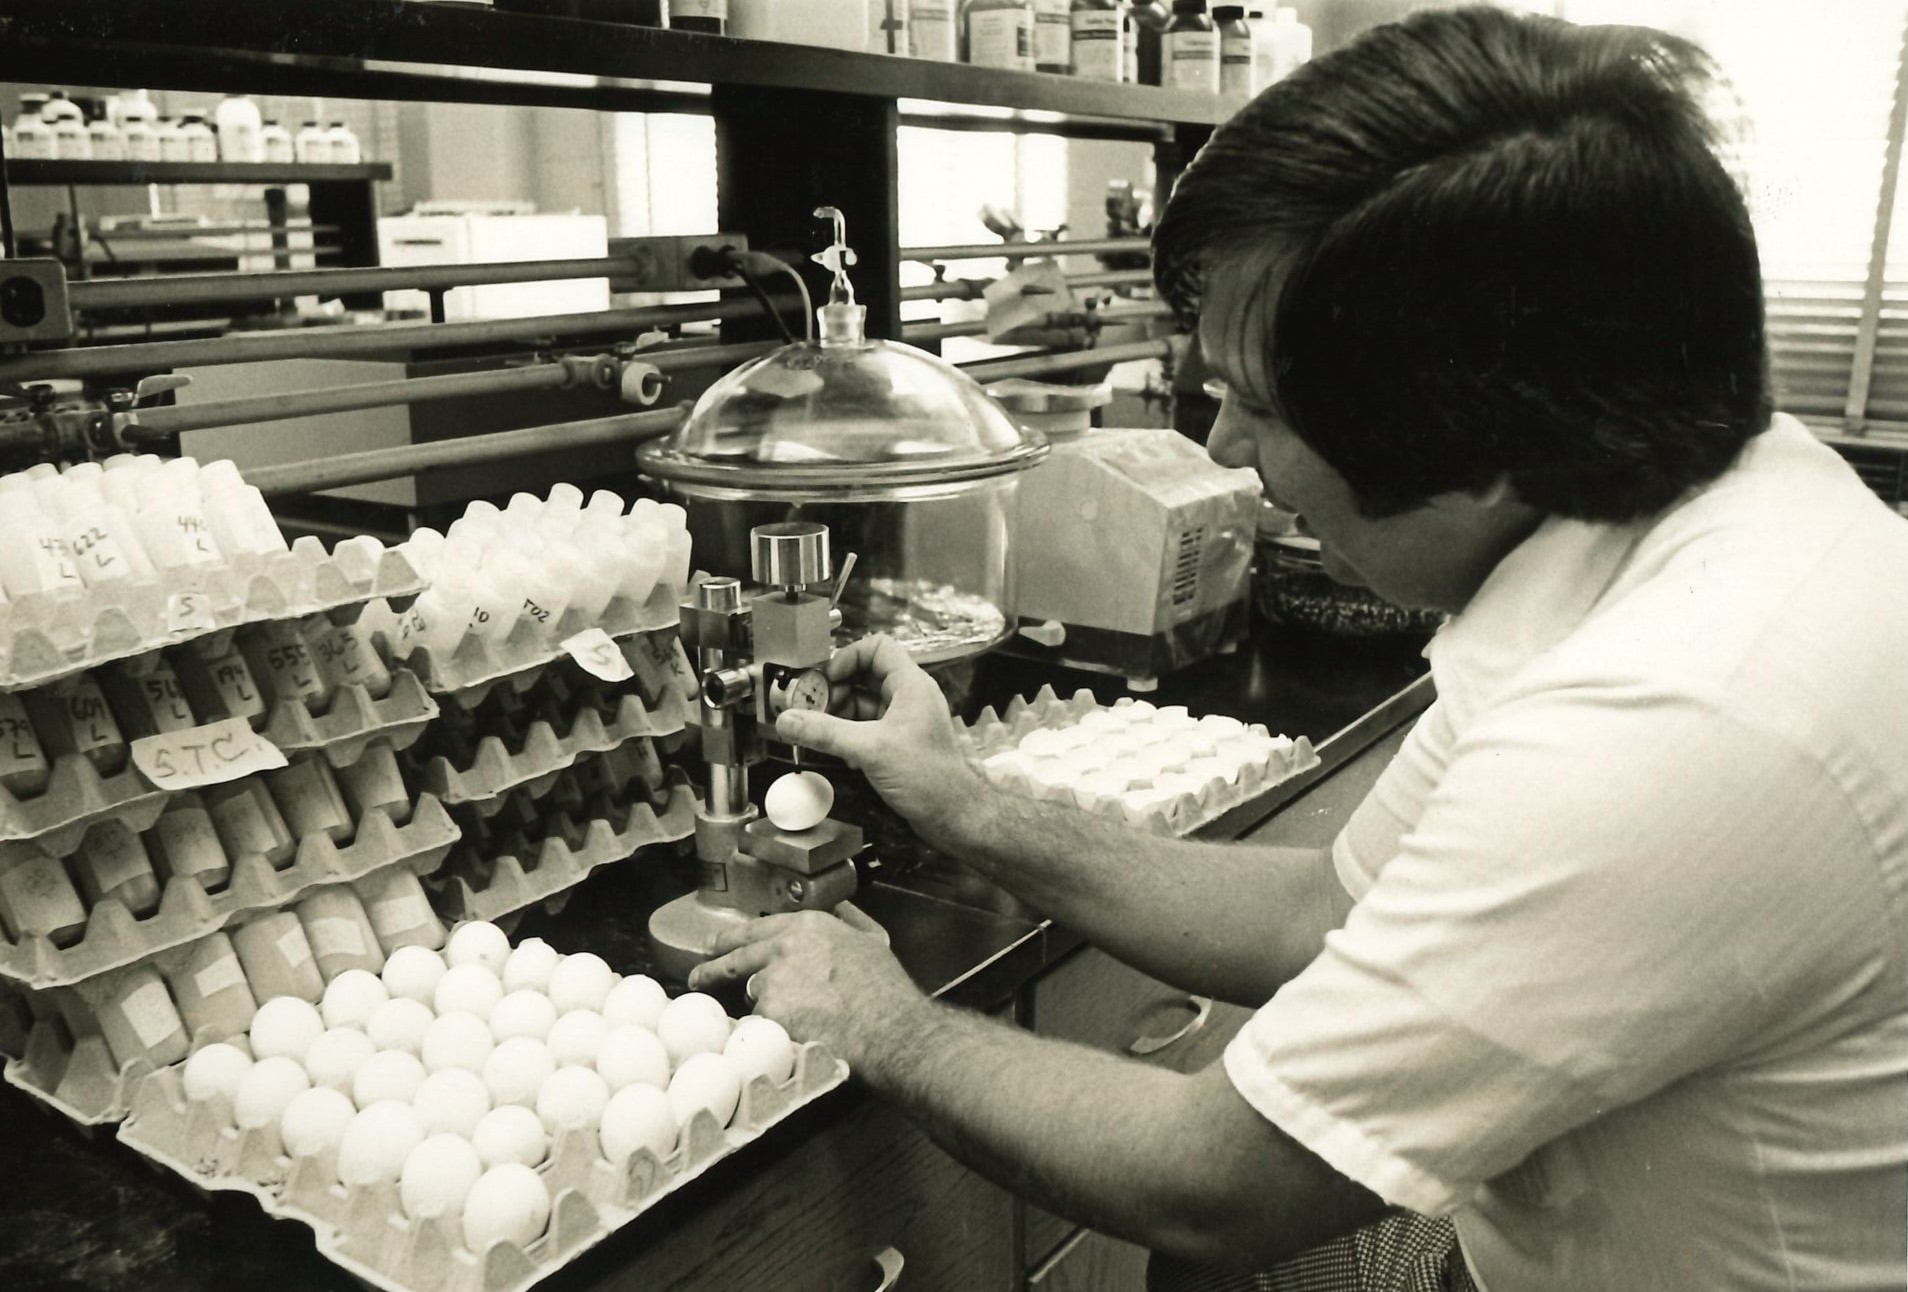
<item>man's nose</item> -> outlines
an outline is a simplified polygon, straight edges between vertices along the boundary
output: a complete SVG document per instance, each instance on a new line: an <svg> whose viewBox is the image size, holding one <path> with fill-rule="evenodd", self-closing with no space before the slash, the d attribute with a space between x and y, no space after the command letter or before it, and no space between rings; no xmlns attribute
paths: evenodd
<svg viewBox="0 0 1908 1292"><path fill-rule="evenodd" d="M1229 398L1221 403L1220 410L1208 437L1207 448L1210 457L1221 466L1236 468L1254 468L1258 465L1256 438L1249 418L1241 414Z"/></svg>

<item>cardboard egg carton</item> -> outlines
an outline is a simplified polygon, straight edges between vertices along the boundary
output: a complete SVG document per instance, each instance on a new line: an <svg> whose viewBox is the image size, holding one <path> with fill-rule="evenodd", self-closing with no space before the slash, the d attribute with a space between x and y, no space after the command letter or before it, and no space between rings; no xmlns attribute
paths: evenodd
<svg viewBox="0 0 1908 1292"><path fill-rule="evenodd" d="M458 1225L443 1219L416 1221L404 1216L395 1184L347 1189L337 1183L334 1153L294 1160L284 1155L275 1128L240 1132L232 1123L231 1105L218 1096L194 1103L184 1097L180 1064L147 1074L137 1084L130 1113L118 1130L119 1139L202 1189L248 1192L269 1215L303 1222L313 1230L319 1252L366 1284L392 1292L520 1292L550 1275L724 1158L743 1151L791 1114L845 1082L849 1069L823 1047L810 1043L797 1046L794 1074L780 1084L758 1076L745 1087L733 1122L722 1128L706 1110L695 1112L675 1149L663 1159L641 1149L619 1169L603 1157L594 1129L568 1130L554 1141L549 1159L540 1168L554 1203L546 1232L525 1248L501 1241L479 1256L465 1248Z"/></svg>
<svg viewBox="0 0 1908 1292"><path fill-rule="evenodd" d="M286 701L275 705L261 734L288 754L320 751L333 768L345 768L357 761L372 742L381 742L401 751L415 742L439 710L419 678L407 668L392 669L390 691L382 698L373 698L361 684L338 687L325 714L315 716L301 701Z"/></svg>
<svg viewBox="0 0 1908 1292"><path fill-rule="evenodd" d="M992 783L1029 797L1066 804L1157 833L1184 835L1200 828L1282 781L1316 766L1319 760L1308 739L1287 740L1275 737L1265 761L1240 767L1234 777L1215 776L1172 797L1137 806L1124 795L1099 793L1038 780L1000 757L1035 730L1060 730L1075 726L1088 714L1103 708L1089 690L1082 689L1066 700L1044 686L1032 701L1017 697L1001 714L988 707L964 731L972 760ZM1270 736L1263 727L1251 723L1244 730L1261 738ZM1136 703L1125 698L1111 708L1116 710Z"/></svg>
<svg viewBox="0 0 1908 1292"><path fill-rule="evenodd" d="M547 790L549 780L587 755L608 753L634 740L670 735L683 730L689 719L689 702L674 686L666 688L653 709L634 693L620 696L615 718L607 723L593 706L578 711L567 734L559 737L551 724L541 721L530 724L520 748L512 752L499 737L486 737L479 743L476 756L469 766L457 769L446 757L434 757L425 764L419 781L425 790L449 805L478 804L527 785L537 795Z"/></svg>
<svg viewBox="0 0 1908 1292"><path fill-rule="evenodd" d="M84 754L60 755L53 760L46 789L31 798L17 798L0 786L0 842L32 841L54 856L67 856L78 846L88 827L104 819L119 818L136 832L148 829L163 811L169 794L156 788L128 761L123 770L104 776Z"/></svg>
<svg viewBox="0 0 1908 1292"><path fill-rule="evenodd" d="M0 975L34 989L74 984L193 941L220 928L241 914L281 908L311 890L325 885L354 881L387 867L404 866L421 875L436 869L460 835L457 827L438 800L428 795L420 796L407 823L398 827L383 810L372 810L359 822L351 844L341 846L323 833L300 838L292 864L279 871L257 852L233 859L230 878L217 893L209 893L190 875L167 879L156 912L138 919L122 902L110 899L93 905L82 937L64 949L43 936L31 935L16 942L0 935ZM37 844L0 844L0 868L14 858L10 852Z"/></svg>
<svg viewBox="0 0 1908 1292"><path fill-rule="evenodd" d="M430 692L465 707L476 706L498 684L508 684L521 691L529 688L547 667L568 655L562 643L587 629L600 628L613 639L677 626L680 612L675 588L660 584L641 604L617 595L595 620L587 620L576 610L567 611L555 629L535 625L522 618L502 641L493 643L474 633L467 633L453 650L441 653L424 646L397 657L387 633L376 633L383 651L417 672Z"/></svg>
<svg viewBox="0 0 1908 1292"><path fill-rule="evenodd" d="M583 843L573 847L563 835L562 823L554 822L529 859L510 854L495 856L487 882L473 884L469 875L453 874L433 894L434 905L446 920L493 920L555 898L581 883L594 869L629 858L647 846L678 843L694 836L696 799L688 785L672 785L660 815L648 802L637 802L620 822L597 817L582 828Z"/></svg>
<svg viewBox="0 0 1908 1292"><path fill-rule="evenodd" d="M108 663L257 621L301 617L315 613L344 614L376 598L408 604L424 586L402 551L383 550L374 558L358 547L345 546L333 557L314 536L298 539L289 551L265 557L247 556L221 566L168 570L153 580L124 580L87 588L82 595L30 594L0 605L0 691L40 686Z"/></svg>

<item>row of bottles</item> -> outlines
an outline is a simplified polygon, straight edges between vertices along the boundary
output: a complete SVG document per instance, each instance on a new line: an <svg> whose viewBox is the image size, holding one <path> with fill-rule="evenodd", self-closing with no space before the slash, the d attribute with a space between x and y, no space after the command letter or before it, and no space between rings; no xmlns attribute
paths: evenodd
<svg viewBox="0 0 1908 1292"><path fill-rule="evenodd" d="M79 104L58 91L22 95L20 111L1 141L10 159L348 164L362 160L362 147L355 133L343 122L306 121L296 135L275 120L264 119L255 103L245 95L227 96L210 115L190 111L175 118L162 116L143 90L106 99L104 113L90 120Z"/></svg>

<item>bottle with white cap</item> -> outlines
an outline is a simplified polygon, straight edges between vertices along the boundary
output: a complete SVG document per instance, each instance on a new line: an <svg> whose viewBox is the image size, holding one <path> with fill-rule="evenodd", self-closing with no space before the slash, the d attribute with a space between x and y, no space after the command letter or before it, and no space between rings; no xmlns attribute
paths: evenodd
<svg viewBox="0 0 1908 1292"><path fill-rule="evenodd" d="M9 598L17 599L35 594L78 595L85 586L56 516L45 506L27 474L17 474L0 481L0 582Z"/></svg>
<svg viewBox="0 0 1908 1292"><path fill-rule="evenodd" d="M334 164L355 164L362 160L362 151L360 141L353 131L342 121L334 121L324 133L329 146L329 161Z"/></svg>
<svg viewBox="0 0 1908 1292"><path fill-rule="evenodd" d="M332 144L325 127L315 121L306 121L294 137L294 152L296 161L301 164L325 164L332 161Z"/></svg>
<svg viewBox="0 0 1908 1292"><path fill-rule="evenodd" d="M220 159L228 162L255 163L265 161L262 133L262 116L255 102L243 94L227 95L216 106L214 114L217 148Z"/></svg>
<svg viewBox="0 0 1908 1292"><path fill-rule="evenodd" d="M218 550L228 561L241 554L260 557L283 553L290 549L259 489L243 480L235 464L227 458L200 465L197 474L202 508Z"/></svg>
<svg viewBox="0 0 1908 1292"><path fill-rule="evenodd" d="M262 160L268 163L292 163L295 159L295 147L292 135L281 123L274 119L267 119L262 122L260 133Z"/></svg>
<svg viewBox="0 0 1908 1292"><path fill-rule="evenodd" d="M19 113L13 122L13 146L8 155L17 160L51 160L57 156L53 122L44 115L48 97L43 94L29 94L21 96Z"/></svg>
<svg viewBox="0 0 1908 1292"><path fill-rule="evenodd" d="M82 580L90 587L130 579L150 579L155 571L139 540L134 525L121 509L109 503L100 487L103 472L97 463L81 463L41 485L42 500L49 501L60 522L60 535L67 543Z"/></svg>
<svg viewBox="0 0 1908 1292"><path fill-rule="evenodd" d="M658 514L663 524L666 544L666 554L661 581L674 589L678 595L686 591L689 583L691 556L691 537L686 526L686 509L679 504L665 503L658 506Z"/></svg>

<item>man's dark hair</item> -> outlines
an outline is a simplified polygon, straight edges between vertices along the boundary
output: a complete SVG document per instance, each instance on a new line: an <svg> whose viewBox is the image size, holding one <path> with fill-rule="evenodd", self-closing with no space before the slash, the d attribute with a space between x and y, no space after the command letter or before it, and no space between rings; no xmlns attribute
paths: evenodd
<svg viewBox="0 0 1908 1292"><path fill-rule="evenodd" d="M1154 234L1155 277L1182 317L1197 313L1200 278L1212 264L1269 264L1284 282L1270 308L1269 393L1292 429L1346 479L1369 515L1396 514L1448 490L1480 490L1506 476L1523 500L1551 514L1594 521L1647 516L1722 472L1770 416L1761 270L1744 198L1722 161L1704 98L1718 83L1706 54L1686 41L1644 28L1586 27L1483 8L1423 12L1373 31L1274 85L1216 131L1178 183Z"/></svg>

